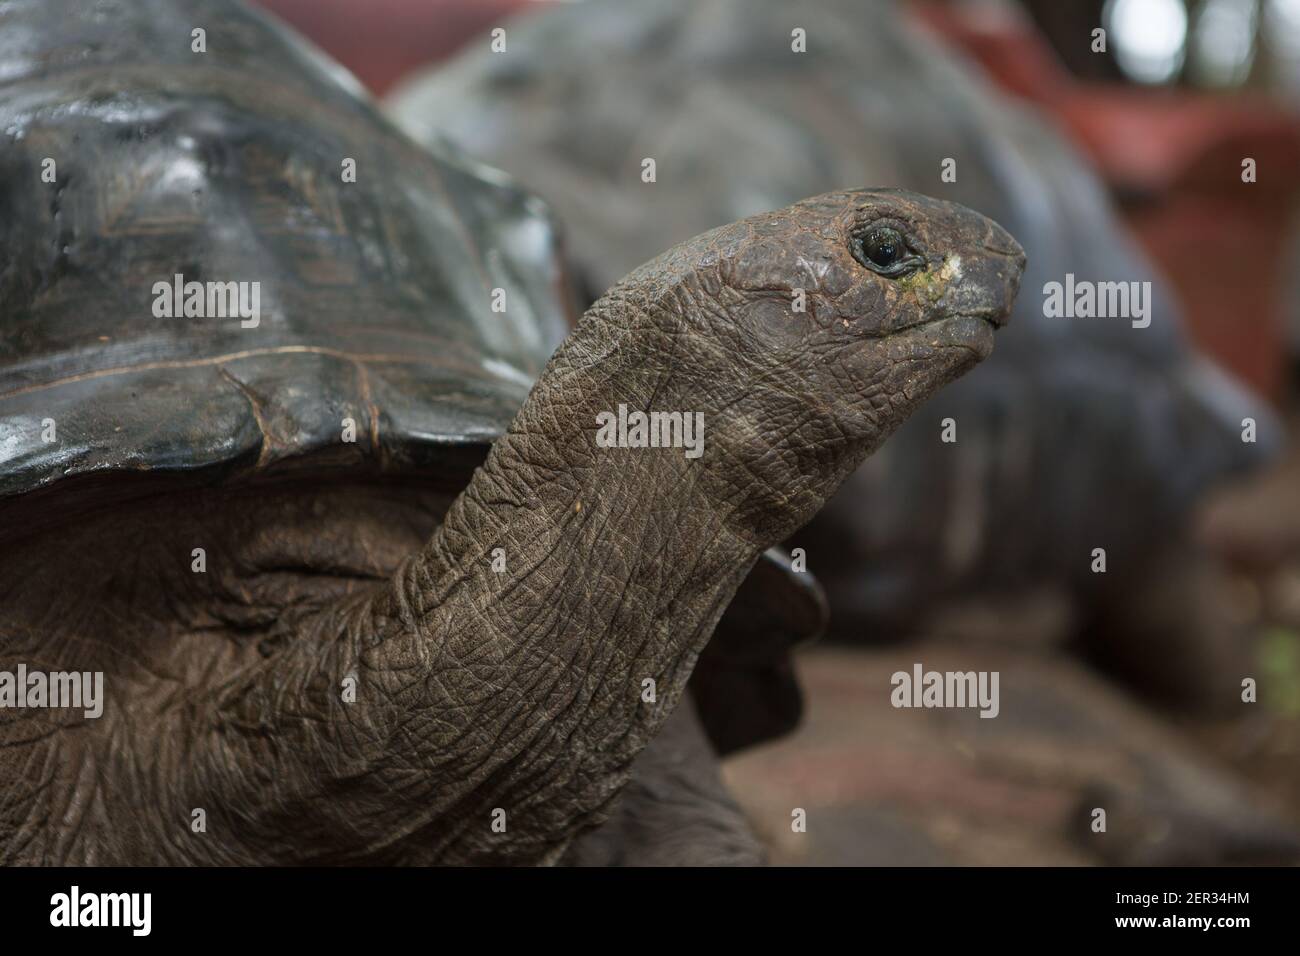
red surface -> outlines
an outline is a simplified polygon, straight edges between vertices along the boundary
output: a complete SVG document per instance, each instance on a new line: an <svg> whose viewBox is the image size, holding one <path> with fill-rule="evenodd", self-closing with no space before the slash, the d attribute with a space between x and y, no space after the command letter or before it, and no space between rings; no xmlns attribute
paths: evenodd
<svg viewBox="0 0 1300 956"><path fill-rule="evenodd" d="M915 8L922 22L979 62L1002 88L1045 109L1093 160L1144 247L1177 287L1194 341L1255 387L1276 399L1283 388L1286 365L1284 326L1285 284L1283 252L1300 203L1300 117L1261 97L1080 84L1068 74L1030 21L1012 11L924 4ZM1257 182L1242 183L1242 159L1256 160Z"/></svg>

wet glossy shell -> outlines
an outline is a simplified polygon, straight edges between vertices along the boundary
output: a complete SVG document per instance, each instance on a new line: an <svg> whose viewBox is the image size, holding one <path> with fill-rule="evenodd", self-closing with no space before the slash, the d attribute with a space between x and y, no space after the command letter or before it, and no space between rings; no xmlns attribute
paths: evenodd
<svg viewBox="0 0 1300 956"><path fill-rule="evenodd" d="M569 321L553 228L542 206L500 175L448 150L424 151L391 128L347 74L263 15L220 2L18 0L0 5L0 507L35 491L80 491L85 496L134 494L158 481L231 479L309 467L442 473L455 489L513 416ZM243 283L249 306L256 287L260 309L256 325L238 316L161 316L159 283L171 286L179 274L189 283ZM202 30L206 52L195 52L196 30Z"/></svg>

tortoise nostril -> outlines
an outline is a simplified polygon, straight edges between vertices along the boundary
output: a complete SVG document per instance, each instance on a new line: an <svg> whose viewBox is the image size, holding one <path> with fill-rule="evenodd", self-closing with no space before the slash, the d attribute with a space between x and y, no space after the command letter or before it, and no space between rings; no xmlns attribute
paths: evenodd
<svg viewBox="0 0 1300 956"><path fill-rule="evenodd" d="M1027 258L1021 246L1014 240L1010 240L1009 244L1004 246L991 245L987 243L982 244L982 248L986 251L1005 258L1012 259L1022 270L1027 262Z"/></svg>
<svg viewBox="0 0 1300 956"><path fill-rule="evenodd" d="M995 224L991 224L991 229L981 244L985 251L1013 260L1023 269L1026 262L1026 256L1023 248L1013 235L1001 227Z"/></svg>

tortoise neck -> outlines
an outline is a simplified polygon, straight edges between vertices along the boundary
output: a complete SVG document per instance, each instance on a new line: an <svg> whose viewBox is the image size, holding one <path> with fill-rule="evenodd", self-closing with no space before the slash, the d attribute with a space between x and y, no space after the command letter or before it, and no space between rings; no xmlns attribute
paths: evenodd
<svg viewBox="0 0 1300 956"><path fill-rule="evenodd" d="M516 419L452 507L428 545L398 572L391 588L372 605L369 629L378 644L414 631L419 646L436 648L439 662L475 662L475 694L462 691L458 705L437 716L456 744L437 756L439 779L469 788L506 763L523 787L500 804L547 847L563 847L581 821L591 821L625 782L632 760L673 710L699 653L763 547L736 534L699 479L709 457L689 456L692 445L643 441L633 411L696 413L698 409L675 407L672 367L655 367L663 345L638 339L651 332L641 316L622 316L616 324L590 314L554 357ZM427 732L427 713L393 729L398 736ZM598 417L607 423L614 442L597 442ZM548 787L527 786L527 781L545 778Z"/></svg>
<svg viewBox="0 0 1300 956"><path fill-rule="evenodd" d="M769 544L735 528L733 503L718 500L717 482L709 479L708 419L678 371L667 320L609 297L594 307L549 363L519 414L449 511L437 534L416 562L441 581L478 577L506 633L528 635L544 598L566 630L592 636L592 648L613 644L665 651L653 659L666 666L678 642L682 651L698 651L753 562ZM417 594L412 610L433 612L446 589L435 595Z"/></svg>

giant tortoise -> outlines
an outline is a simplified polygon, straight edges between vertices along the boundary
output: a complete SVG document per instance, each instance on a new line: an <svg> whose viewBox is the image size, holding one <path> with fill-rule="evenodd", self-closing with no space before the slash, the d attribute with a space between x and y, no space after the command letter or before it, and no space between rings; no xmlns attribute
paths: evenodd
<svg viewBox="0 0 1300 956"><path fill-rule="evenodd" d="M1266 459L1281 435L1268 408L1190 347L1171 292L1117 223L1100 184L1068 145L1039 118L998 98L972 69L906 22L898 4L863 0L664 0L593 0L527 14L505 24L505 50L493 53L485 41L393 92L389 105L397 121L423 142L450 140L518 177L557 209L587 299L655 251L707 228L809 195L864 180L953 198L1007 225L1031 253L1026 288L1017 305L1016 332L978 372L940 394L855 476L794 544L802 547L830 596L832 634L859 642L914 632L935 609L975 594L1063 593L1090 654L1149 689L1197 707L1236 702L1247 646L1224 602L1215 558L1190 539L1188 515L1209 487ZM1141 315L1068 318L1048 313L1042 291L1050 283L1151 283ZM645 160L654 160L654 182L645 182Z"/></svg>
<svg viewBox="0 0 1300 956"><path fill-rule="evenodd" d="M821 608L815 587L762 555L801 525L922 400L987 355L1016 290L1025 257L1000 226L957 205L895 190L843 190L723 227L668 250L612 287L565 338L564 283L544 209L501 176L447 150L425 151L392 128L339 69L262 15L222 0L18 0L0 6L0 329L0 861L9 863L608 862L755 860L758 850L717 781L709 740L724 750L780 728L793 704L777 658L784 639L817 627ZM679 697L719 620L751 571L759 576L698 696L704 729ZM785 709L774 717L734 712L746 703ZM770 682L746 698L746 679Z"/></svg>

